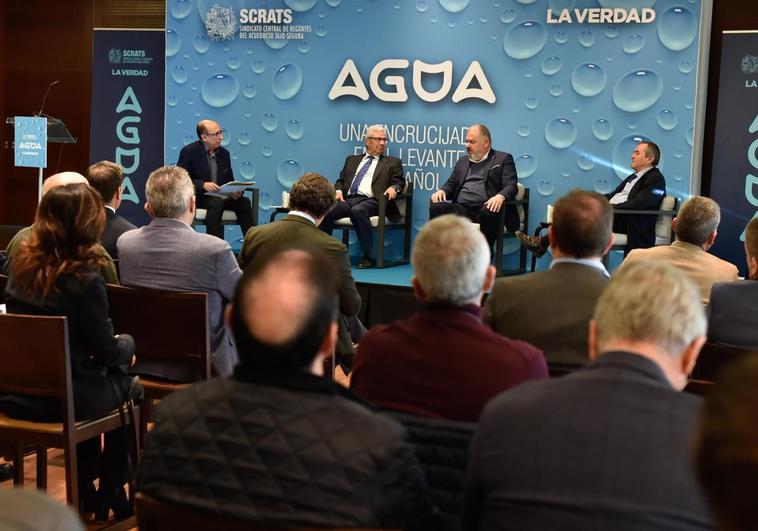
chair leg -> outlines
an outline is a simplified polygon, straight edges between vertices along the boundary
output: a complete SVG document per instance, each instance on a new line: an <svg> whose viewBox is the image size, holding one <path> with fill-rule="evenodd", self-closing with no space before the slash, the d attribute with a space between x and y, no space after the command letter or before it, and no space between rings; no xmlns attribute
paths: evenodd
<svg viewBox="0 0 758 531"><path fill-rule="evenodd" d="M67 503L73 508L78 511L79 505L78 476L77 443L68 437L64 445L64 451L65 473L66 485Z"/></svg>
<svg viewBox="0 0 758 531"><path fill-rule="evenodd" d="M382 222L380 222L378 229L377 243L376 262L376 268L384 268L384 242L385 234L384 227Z"/></svg>
<svg viewBox="0 0 758 531"><path fill-rule="evenodd" d="M15 486L23 486L24 482L24 446L21 442L14 447L13 458L14 476L13 481Z"/></svg>
<svg viewBox="0 0 758 531"><path fill-rule="evenodd" d="M37 478L36 483L39 490L47 491L47 447L41 446L36 448L36 468Z"/></svg>

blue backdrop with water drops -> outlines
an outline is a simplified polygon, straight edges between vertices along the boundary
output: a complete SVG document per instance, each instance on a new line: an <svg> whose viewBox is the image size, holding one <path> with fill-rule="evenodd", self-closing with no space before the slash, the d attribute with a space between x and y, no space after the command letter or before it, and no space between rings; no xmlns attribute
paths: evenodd
<svg viewBox="0 0 758 531"><path fill-rule="evenodd" d="M345 158L363 144L347 132L350 125L386 123L392 132L388 153L402 158L408 178L415 181L414 233L427 221L429 194L449 175L461 144L434 143L430 131L458 130L478 121L490 126L494 148L513 153L521 182L531 190L530 231L544 218L546 206L575 186L607 193L629 174L629 157L636 143L646 138L656 141L663 151L660 167L667 179L668 193L683 197L689 193L701 8L700 0L276 0L264 2L236 0L167 0L166 163L175 163L182 146L195 140L194 125L200 118L215 118L226 131L224 145L230 150L236 178L255 181L261 190L261 220L266 220L286 189L305 171L315 171L336 180ZM239 11L249 9L292 9L292 26L308 26L303 39L240 39ZM594 8L654 8L657 19L649 24L547 24L546 10ZM413 89L413 61L431 64L454 63L450 92L438 102L423 101ZM407 102L381 101L370 88L370 73L376 64L385 59L407 59L409 68L387 70L383 75L402 76L407 93ZM476 98L454 102L452 96L472 61L478 61L497 99L491 104ZM370 95L367 101L348 95L330 101L328 94L347 59L353 61ZM431 93L442 87L441 75L424 74L421 85ZM390 255L400 253L402 236L390 234L387 244ZM509 262L515 263L515 243L506 247ZM380 75L379 88L390 92L394 90ZM351 253L359 253L353 236ZM406 133L417 127L415 139Z"/></svg>

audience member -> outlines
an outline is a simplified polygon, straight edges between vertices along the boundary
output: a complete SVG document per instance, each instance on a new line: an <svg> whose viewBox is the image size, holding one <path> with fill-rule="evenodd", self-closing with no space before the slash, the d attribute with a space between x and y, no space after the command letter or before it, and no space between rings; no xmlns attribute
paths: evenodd
<svg viewBox="0 0 758 531"><path fill-rule="evenodd" d="M87 179L90 185L100 193L105 204L106 218L105 228L100 242L113 259L118 257L116 243L121 234L137 227L116 213L121 203L122 192L123 169L120 165L104 160L89 166L87 173Z"/></svg>
<svg viewBox="0 0 758 531"><path fill-rule="evenodd" d="M553 222L548 231L553 259L549 270L524 275L498 279L485 305L484 322L505 336L526 341L543 350L548 363L567 365L584 365L588 360L587 329L597 301L606 285L610 276L601 262L602 256L607 252L613 241L612 228L613 214L611 204L601 195L591 191L573 190L554 203Z"/></svg>
<svg viewBox="0 0 758 531"><path fill-rule="evenodd" d="M476 421L487 401L500 392L526 380L547 378L547 368L541 352L528 344L498 335L481 323L481 302L483 293L492 287L495 275L484 235L468 220L460 216L446 215L430 221L420 232L415 242L412 257L414 276L412 283L415 295L426 307L408 319L373 327L359 343L351 386L357 392L380 406L419 415L462 421Z"/></svg>
<svg viewBox="0 0 758 531"><path fill-rule="evenodd" d="M34 490L17 487L0 489L0 505L3 509L0 513L0 528L4 531L85 531L82 523L73 511L67 506L53 499L42 492Z"/></svg>
<svg viewBox="0 0 758 531"><path fill-rule="evenodd" d="M246 234L244 243L239 256L239 262L242 269L246 269L266 260L271 256L284 248L305 246L320 250L333 258L339 269L340 280L338 289L341 315L336 352L339 360L344 364L348 364L353 353L353 338L356 343L359 337L352 338L345 318L357 319L361 304L361 298L358 292L352 275L347 248L342 243L319 230L318 226L335 202L335 188L321 175L309 172L303 175L292 187L290 193L290 212L285 218L270 224L255 227Z"/></svg>
<svg viewBox="0 0 758 531"><path fill-rule="evenodd" d="M205 225L207 234L223 239L225 234L222 219L224 210L234 210L243 235L253 226L253 215L250 200L243 196L243 192L235 192L224 198L208 195L219 191L220 187L234 180L229 151L221 146L224 131L217 122L205 118L196 125L198 140L183 147L176 165L186 170L194 183L196 194L197 207L206 209Z"/></svg>
<svg viewBox="0 0 758 531"><path fill-rule="evenodd" d="M51 176L43 182L42 195L44 195L55 187L79 183L87 184L86 178L77 172L63 172ZM99 254L103 255L105 259L98 268L106 283L117 284L119 283L115 265L111 257L104 248L99 244L95 246L95 251ZM8 271L15 251L22 241L26 240L34 230L34 225L23 228L17 232L8 244L6 248L6 259L5 270Z"/></svg>
<svg viewBox="0 0 758 531"><path fill-rule="evenodd" d="M120 275L124 285L170 290L207 292L208 296L209 327L211 335L212 367L215 375L229 376L237 360L235 346L223 323L224 308L230 300L241 273L228 243L210 235L195 232L191 226L196 209L194 188L186 170L177 166L164 166L151 173L146 184L146 209L152 219L150 225L122 234L117 243L120 262ZM143 362L134 367L134 372L182 381L192 379L191 375L185 374L182 367Z"/></svg>
<svg viewBox="0 0 758 531"><path fill-rule="evenodd" d="M745 241L744 245L747 265L748 279L730 282L716 283L712 286L708 310L709 315L708 336L710 341L727 344L742 348L758 350L758 307L755 302L758 298L758 218L753 218L745 229Z"/></svg>
<svg viewBox="0 0 758 531"><path fill-rule="evenodd" d="M738 280L738 272L737 267L707 252L715 241L720 220L720 207L713 199L700 196L691 196L682 206L671 224L676 235L675 240L671 245L635 250L629 253L621 267L640 259L665 261L687 274L699 287L703 304L708 304L712 285L717 282Z"/></svg>
<svg viewBox="0 0 758 531"><path fill-rule="evenodd" d="M101 196L87 184L70 184L53 188L42 197L31 233L15 250L6 291L8 313L67 316L75 417L79 421L100 417L112 411L129 398L141 398L141 387L125 373L134 362L135 341L127 333L115 336L108 314L108 304L104 281L98 270L107 260L97 247L105 222L105 215ZM111 507L119 518L128 516L131 512L123 487L126 480L128 465L124 428L105 434L105 449L100 460L100 436L80 443L77 447L78 478L82 512L95 512L98 520L106 520ZM60 406L55 400L18 395L3 395L0 399L0 410L12 417L44 422L59 421ZM92 482L98 475L100 480L98 494Z"/></svg>
<svg viewBox="0 0 758 531"><path fill-rule="evenodd" d="M451 175L442 187L432 194L429 214L430 220L441 215L453 213L466 217L479 224L491 250L497 238L498 226L501 220L500 213L505 202L515 199L517 191L517 176L515 163L511 154L492 149L490 130L482 124L474 124L467 129L466 146L467 155L460 158L456 164ZM510 231L517 230L519 223L518 214L514 206L507 206L505 212L505 226Z"/></svg>
<svg viewBox="0 0 758 531"><path fill-rule="evenodd" d="M464 497L464 518L466 529L504 529L555 530L616 529L648 531L652 529L705 530L713 527L698 487L689 451L703 401L698 396L682 392L705 338L706 320L696 287L683 273L664 263L639 260L615 274L598 301L589 332L591 364L568 375L544 382L528 383L499 395L485 407L472 444Z"/></svg>
<svg viewBox="0 0 758 531"><path fill-rule="evenodd" d="M363 257L357 268L372 268L372 235L370 217L378 214L378 199L383 195L388 199L387 216L391 221L397 221L400 217L399 211L393 200L402 191L405 184L402 163L398 158L384 155L388 140L384 125L377 124L367 127L365 135L365 154L348 156L335 184L337 202L331 210L326 213L319 227L324 232L331 235L335 221L341 218L350 217L363 252Z"/></svg>
<svg viewBox="0 0 758 531"><path fill-rule="evenodd" d="M758 393L758 358L749 357L726 369L708 396L702 415L696 453L697 468L700 480L714 513L720 531L743 531L755 529L758 524L758 509L755 494L758 489Z"/></svg>
<svg viewBox="0 0 758 531"><path fill-rule="evenodd" d="M323 358L331 354L337 341L338 273L332 256L292 249L275 254L247 269L238 286L227 318L237 342L240 360L232 378L207 380L167 396L158 409L155 427L148 435L140 472L140 490L155 498L201 510L232 515L264 527L365 528L429 528L429 519L435 517L428 500L423 474L411 446L405 441L403 428L393 420L375 412L351 392L321 375Z"/></svg>

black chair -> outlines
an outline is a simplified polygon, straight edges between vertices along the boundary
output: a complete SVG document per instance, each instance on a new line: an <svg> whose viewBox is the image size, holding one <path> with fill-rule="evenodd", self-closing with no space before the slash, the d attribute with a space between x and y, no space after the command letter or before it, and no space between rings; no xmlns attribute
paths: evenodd
<svg viewBox="0 0 758 531"><path fill-rule="evenodd" d="M717 382L719 375L724 368L747 356L758 356L758 351L741 348L725 344L707 341L703 346L692 374L693 379L713 382Z"/></svg>
<svg viewBox="0 0 758 531"><path fill-rule="evenodd" d="M517 230L523 231L527 229L529 221L529 189L518 183L516 196L514 200L504 202L503 207L500 212L501 218L498 224L498 231L495 249L495 265L498 276L522 274L526 272L527 254L525 247L519 245L519 269L504 271L502 266L504 246L506 239L516 239L515 232L506 231L505 224L505 206L515 206L517 210L519 219L519 226Z"/></svg>
<svg viewBox="0 0 758 531"><path fill-rule="evenodd" d="M253 227L258 225L259 212L260 190L251 186L247 190L251 192L251 206L253 222ZM235 211L230 210L223 210L221 225L239 225ZM205 225L205 218L207 214L207 209L197 208L193 222L193 225Z"/></svg>

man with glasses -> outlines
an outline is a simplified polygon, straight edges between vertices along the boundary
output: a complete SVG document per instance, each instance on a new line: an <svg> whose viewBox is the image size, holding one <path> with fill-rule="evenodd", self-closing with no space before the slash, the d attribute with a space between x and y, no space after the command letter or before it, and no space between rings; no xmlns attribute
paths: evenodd
<svg viewBox="0 0 758 531"><path fill-rule="evenodd" d="M377 124L368 127L365 134L365 154L348 156L338 179L335 184L337 204L324 217L318 228L331 235L336 220L349 216L354 227L364 255L357 267L360 269L372 267L372 235L370 217L378 215L378 198L384 195L389 201L387 208L387 217L392 221L399 221L400 215L394 200L405 184L402 162L397 158L383 155L387 145L387 134L384 125Z"/></svg>
<svg viewBox="0 0 758 531"><path fill-rule="evenodd" d="M222 223L223 210L234 210L243 235L253 224L251 202L238 191L222 198L205 195L209 192L217 192L221 186L234 180L229 153L222 145L224 130L213 120L204 119L197 123L196 131L199 140L185 146L180 153L177 165L187 170L196 188L197 208L206 209L206 232L224 240L224 231Z"/></svg>

